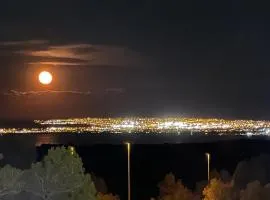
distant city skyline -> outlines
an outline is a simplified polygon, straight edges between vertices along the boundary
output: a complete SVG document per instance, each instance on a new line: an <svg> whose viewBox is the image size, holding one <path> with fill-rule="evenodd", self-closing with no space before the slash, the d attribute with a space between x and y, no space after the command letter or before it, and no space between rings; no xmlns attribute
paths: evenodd
<svg viewBox="0 0 270 200"><path fill-rule="evenodd" d="M193 135L200 136L247 136L247 137L254 136L270 136L270 121L239 120L232 120L209 118L211 119L197 118L185 118L181 117L165 118L142 118L135 117L131 118L78 118L42 120L34 120L32 127L4 127L0 128L0 134L4 135L15 134L33 134L37 135L41 134L67 134L71 133L76 134L94 134L92 135L105 133L111 135L119 135L117 134L131 135L142 134L146 136L156 134L161 136L172 135L181 137L182 136L189 136L192 138Z"/></svg>

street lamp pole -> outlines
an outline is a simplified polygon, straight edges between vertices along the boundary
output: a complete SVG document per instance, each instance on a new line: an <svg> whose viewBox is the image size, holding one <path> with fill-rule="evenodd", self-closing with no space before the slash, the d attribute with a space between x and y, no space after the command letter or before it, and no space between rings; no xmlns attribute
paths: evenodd
<svg viewBox="0 0 270 200"><path fill-rule="evenodd" d="M208 168L207 166L208 170L207 168L208 172L208 183L210 180L210 153L206 153L207 160L207 164Z"/></svg>
<svg viewBox="0 0 270 200"><path fill-rule="evenodd" d="M131 200L131 182L130 167L130 157L131 145L128 141L126 144L127 146L128 160L128 167L127 165L128 169L128 200Z"/></svg>

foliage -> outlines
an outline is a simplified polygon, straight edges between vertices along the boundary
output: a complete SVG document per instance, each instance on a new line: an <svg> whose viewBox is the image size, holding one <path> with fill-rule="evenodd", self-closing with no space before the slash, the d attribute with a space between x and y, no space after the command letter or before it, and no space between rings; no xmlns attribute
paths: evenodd
<svg viewBox="0 0 270 200"><path fill-rule="evenodd" d="M96 190L93 182L89 174L86 174L85 176L85 180L83 186L73 193L68 194L73 196L68 196L68 199L77 200L96 200Z"/></svg>
<svg viewBox="0 0 270 200"><path fill-rule="evenodd" d="M218 171L215 169L213 169L210 173L210 180L212 179L216 179L221 180L226 183L226 182L230 182L231 180L231 176L229 172L225 170Z"/></svg>
<svg viewBox="0 0 270 200"><path fill-rule="evenodd" d="M209 181L205 180L203 181L197 182L196 185L194 193L197 195L202 196L203 191L206 186L207 186L208 182Z"/></svg>
<svg viewBox="0 0 270 200"><path fill-rule="evenodd" d="M0 198L1 200L4 196L13 195L17 194L21 192L24 185L24 182L20 180L21 177L23 173L24 172L20 170L12 167L10 165L6 165L6 166L0 169Z"/></svg>
<svg viewBox="0 0 270 200"><path fill-rule="evenodd" d="M164 180L159 184L160 191L160 195L159 199L162 200L180 200L178 199L185 200L190 200L194 197L193 196L192 192L185 187L182 183L181 180L176 180L174 175L171 173L166 175Z"/></svg>
<svg viewBox="0 0 270 200"><path fill-rule="evenodd" d="M270 156L268 155L261 154L261 155L257 157L253 157L250 159L245 161L239 162L234 173L233 178L234 186L240 189L245 189L248 183L255 181L253 180L257 180L263 185L264 185L270 182L270 170L269 172L270 166Z"/></svg>
<svg viewBox="0 0 270 200"><path fill-rule="evenodd" d="M210 179L221 179L221 175L216 169L212 169L214 170L210 171Z"/></svg>
<svg viewBox="0 0 270 200"><path fill-rule="evenodd" d="M221 180L226 183L231 182L232 178L230 173L226 170L221 170L220 172Z"/></svg>
<svg viewBox="0 0 270 200"><path fill-rule="evenodd" d="M259 181L255 181L248 184L247 185L246 189L242 191L240 196L241 196L240 200L263 200L270 199L270 188L267 186L263 187L260 183Z"/></svg>
<svg viewBox="0 0 270 200"><path fill-rule="evenodd" d="M216 179L212 179L208 185L204 188L203 192L204 200L229 200L233 199L231 198L232 188L230 184L226 184L224 183L220 180Z"/></svg>
<svg viewBox="0 0 270 200"><path fill-rule="evenodd" d="M39 162L32 165L31 169L27 171L25 178L27 179L27 184L24 190L42 199L70 199L91 200L95 199L96 191L93 183L91 179L90 175L85 175L84 172L83 165L81 160L76 152L71 152L64 147L60 148L54 148L49 150L48 154L41 163Z"/></svg>
<svg viewBox="0 0 270 200"><path fill-rule="evenodd" d="M95 185L95 187L97 191L98 192L103 194L107 194L108 193L108 189L105 181L103 181L105 180L101 178L96 176L93 174L91 174L92 179Z"/></svg>
<svg viewBox="0 0 270 200"><path fill-rule="evenodd" d="M97 198L99 200L120 200L120 199L117 195L109 194L98 193Z"/></svg>

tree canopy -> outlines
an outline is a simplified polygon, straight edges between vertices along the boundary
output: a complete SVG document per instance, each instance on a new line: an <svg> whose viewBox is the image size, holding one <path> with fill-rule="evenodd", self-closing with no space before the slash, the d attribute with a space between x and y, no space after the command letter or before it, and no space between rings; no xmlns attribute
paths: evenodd
<svg viewBox="0 0 270 200"><path fill-rule="evenodd" d="M65 199L96 200L96 192L94 184L89 174L85 174L82 162L80 158L76 152L72 152L64 147L58 148L49 149L48 155L40 162L33 164L31 168L25 172L25 180L26 184L24 190L29 193L42 199Z"/></svg>
<svg viewBox="0 0 270 200"><path fill-rule="evenodd" d="M108 194L98 193L97 198L99 200L120 200L120 198L116 195L114 195L110 193Z"/></svg>
<svg viewBox="0 0 270 200"><path fill-rule="evenodd" d="M178 199L185 200L192 200L194 197L191 191L188 189L182 184L181 180L176 180L175 176L171 173L170 173L166 175L164 179L159 185L160 192L160 196L159 199L162 200L180 200Z"/></svg>
<svg viewBox="0 0 270 200"><path fill-rule="evenodd" d="M223 183L221 180L214 178L215 179L211 179L210 183L204 188L203 192L204 200L229 200L233 199L231 197L232 190L231 189L231 185Z"/></svg>
<svg viewBox="0 0 270 200"><path fill-rule="evenodd" d="M11 165L7 165L0 169L0 199L1 199L6 196L13 195L20 193L25 185L25 184L26 183L19 179L21 179L23 172L23 171L10 166Z"/></svg>
<svg viewBox="0 0 270 200"><path fill-rule="evenodd" d="M240 200L263 200L270 199L270 190L269 186L262 186L259 181L256 181L249 183L245 189L241 191L240 196Z"/></svg>

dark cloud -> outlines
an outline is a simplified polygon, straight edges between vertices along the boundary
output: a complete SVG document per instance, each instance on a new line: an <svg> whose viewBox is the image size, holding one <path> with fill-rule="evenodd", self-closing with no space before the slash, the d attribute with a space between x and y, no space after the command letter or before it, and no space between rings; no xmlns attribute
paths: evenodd
<svg viewBox="0 0 270 200"><path fill-rule="evenodd" d="M100 45L95 45L84 43L53 44L52 42L44 40L28 40L26 41L12 41L4 42L0 43L0 46L9 47L11 52L15 53L24 57L27 63L31 65L73 66L93 66L102 65L124 67L140 66L144 64L143 58L135 52L127 48L118 46Z"/></svg>
<svg viewBox="0 0 270 200"><path fill-rule="evenodd" d="M60 62L54 61L56 62L51 61L53 62L50 61L44 62L40 61L42 62L29 62L28 64L32 65L36 65L38 64L43 65L58 66L81 66L88 65L88 63L86 63L80 62L82 63L76 62L63 62L65 61Z"/></svg>
<svg viewBox="0 0 270 200"><path fill-rule="evenodd" d="M93 92L91 91L85 91L67 90L53 90L35 91L23 91L11 90L7 92L3 92L2 95L7 96L21 97L28 96L38 96L52 94L63 94L80 95L87 96L93 94ZM102 94L109 93L120 94L125 92L125 89L123 88L108 88L103 91L99 92L95 92L95 94L97 94L104 93Z"/></svg>
<svg viewBox="0 0 270 200"><path fill-rule="evenodd" d="M35 95L37 96L51 94L67 94L84 95L89 95L92 93L89 91L84 92L80 91L59 91L55 90L39 91L29 91L25 92L21 91L11 90L8 92L4 92L3 95L10 96L31 96Z"/></svg>
<svg viewBox="0 0 270 200"><path fill-rule="evenodd" d="M28 40L24 41L6 41L0 42L0 45L7 46L21 46L36 45L46 44L50 41L44 40Z"/></svg>
<svg viewBox="0 0 270 200"><path fill-rule="evenodd" d="M125 91L125 89L123 88L109 88L105 90L107 94L108 93L124 93Z"/></svg>

